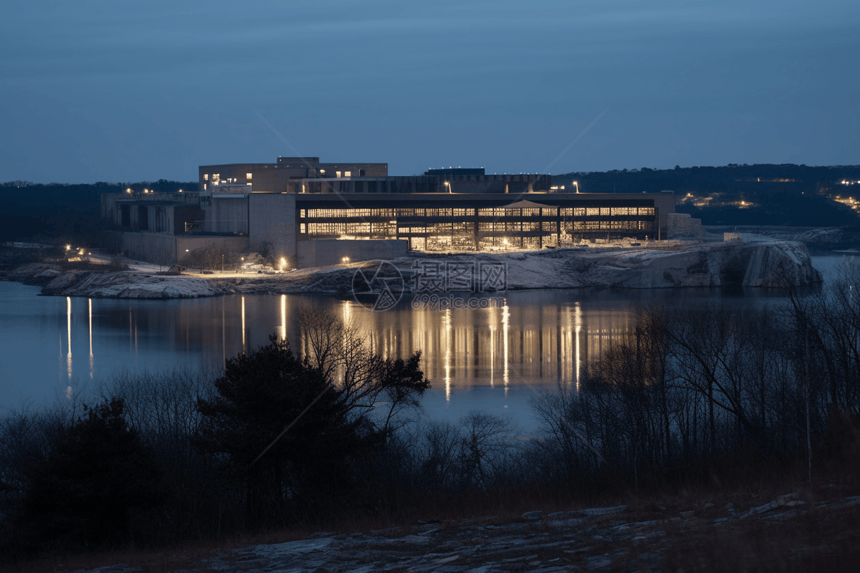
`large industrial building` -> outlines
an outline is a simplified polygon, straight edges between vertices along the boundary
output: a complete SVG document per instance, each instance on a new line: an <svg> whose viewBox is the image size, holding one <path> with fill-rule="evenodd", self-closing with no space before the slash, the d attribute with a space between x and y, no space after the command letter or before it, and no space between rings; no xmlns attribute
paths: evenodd
<svg viewBox="0 0 860 573"><path fill-rule="evenodd" d="M103 215L125 229L163 237L149 241L140 237L128 239L130 254L152 261L147 242L158 243L159 258L166 260L172 247L176 262L198 242L227 241L233 248L274 253L298 268L334 264L347 255L352 260L397 256L410 251L451 252L555 248L590 240L627 237L658 240L665 236L669 213L674 213L674 194L594 194L574 192L574 188L553 188L550 175L522 174L486 175L483 168L432 169L419 176L389 176L387 163L320 163L318 158L281 158L275 163L200 166L198 192L179 194L115 194L103 196Z"/></svg>

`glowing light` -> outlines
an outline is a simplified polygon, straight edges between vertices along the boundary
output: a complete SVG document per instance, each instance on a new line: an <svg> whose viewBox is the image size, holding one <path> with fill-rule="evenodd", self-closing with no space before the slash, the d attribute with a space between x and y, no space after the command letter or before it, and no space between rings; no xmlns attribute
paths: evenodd
<svg viewBox="0 0 860 573"><path fill-rule="evenodd" d="M245 317L245 299L244 295L241 299L241 318L242 340L242 348L244 353L246 347L246 340Z"/></svg>
<svg viewBox="0 0 860 573"><path fill-rule="evenodd" d="M71 249L71 245L67 244L66 246L65 244L65 249L66 251L70 251Z"/></svg>
<svg viewBox="0 0 860 573"><path fill-rule="evenodd" d="M345 256L341 259L342 263L347 264L350 262L350 257L346 256Z"/></svg>
<svg viewBox="0 0 860 573"><path fill-rule="evenodd" d="M351 320L351 309L350 305L348 301L343 301L343 316L344 324L350 324Z"/></svg>
<svg viewBox="0 0 860 573"><path fill-rule="evenodd" d="M281 339L286 341L286 295L281 295Z"/></svg>
<svg viewBox="0 0 860 573"><path fill-rule="evenodd" d="M576 361L575 368L576 388L578 392L580 388L580 372L581 368L580 349L580 333L582 329L582 312L578 301L575 305L575 333L576 337L575 360Z"/></svg>
<svg viewBox="0 0 860 573"><path fill-rule="evenodd" d="M445 317L446 343L445 364L444 362L445 376L445 382L446 402L450 402L451 386L451 341L451 309L447 307Z"/></svg>
<svg viewBox="0 0 860 573"><path fill-rule="evenodd" d="M503 362L504 366L503 375L503 382L505 390L505 398L508 394L509 374L509 346L510 316L509 308L505 299L502 313L503 335Z"/></svg>
<svg viewBox="0 0 860 573"><path fill-rule="evenodd" d="M72 362L71 337L72 304L70 297L66 297L67 301L67 341L68 345L67 354L67 372L69 380L71 380L72 374Z"/></svg>
<svg viewBox="0 0 860 573"><path fill-rule="evenodd" d="M88 311L89 333L89 358L90 374L90 378L93 379L94 375L94 359L93 355L92 332L92 299L88 299Z"/></svg>
<svg viewBox="0 0 860 573"><path fill-rule="evenodd" d="M281 257L279 261L280 270L282 271L285 270L287 263L286 259L285 257Z"/></svg>

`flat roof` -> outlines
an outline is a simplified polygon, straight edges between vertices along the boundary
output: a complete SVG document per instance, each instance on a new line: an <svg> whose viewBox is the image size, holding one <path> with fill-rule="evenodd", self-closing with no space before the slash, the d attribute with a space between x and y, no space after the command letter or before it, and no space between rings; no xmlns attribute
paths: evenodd
<svg viewBox="0 0 860 573"><path fill-rule="evenodd" d="M169 206L190 206L195 207L197 203L188 203L180 201L158 200L134 199L129 200L117 200L116 203L134 205Z"/></svg>
<svg viewBox="0 0 860 573"><path fill-rule="evenodd" d="M581 206L600 206L608 203L625 204L624 206L638 206L665 205L669 203L674 207L674 195L662 193L611 193L589 194L561 193L468 193L454 194L441 192L435 193L299 193L295 194L297 206L331 207L339 203L347 207L370 203L381 205L411 205L431 208L435 205L482 204L488 207L504 207L523 199L529 202L540 201L540 206L549 208L577 204Z"/></svg>

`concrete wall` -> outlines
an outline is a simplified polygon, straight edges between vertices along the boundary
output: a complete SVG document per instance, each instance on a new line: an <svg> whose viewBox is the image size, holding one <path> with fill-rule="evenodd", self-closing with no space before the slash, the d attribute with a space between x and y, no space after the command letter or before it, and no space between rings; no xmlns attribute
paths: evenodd
<svg viewBox="0 0 860 573"><path fill-rule="evenodd" d="M248 248L248 237L191 236L177 236L175 239L175 252L176 261L181 263L186 255L201 247L217 244L229 251L236 252L247 252Z"/></svg>
<svg viewBox="0 0 860 573"><path fill-rule="evenodd" d="M139 232L123 232L121 243L121 251L124 256L134 259L167 266L177 263L176 242L174 236L157 233Z"/></svg>
<svg viewBox="0 0 860 573"><path fill-rule="evenodd" d="M206 232L248 235L248 202L247 197L237 198L226 198L213 196L206 208L205 227Z"/></svg>
<svg viewBox="0 0 860 573"><path fill-rule="evenodd" d="M298 268L326 266L341 264L343 257L349 257L351 262L370 260L389 260L407 255L407 248L408 242L404 240L350 240L318 239L318 240L298 241Z"/></svg>
<svg viewBox="0 0 860 573"><path fill-rule="evenodd" d="M276 259L283 257L287 259L289 266L296 266L296 240L297 236L296 221L296 196L292 194L270 193L254 193L249 196L248 201L250 240L250 248L259 253L270 247Z"/></svg>
<svg viewBox="0 0 860 573"><path fill-rule="evenodd" d="M667 239L694 239L704 237L704 231L700 219L692 218L689 214L679 213L668 213Z"/></svg>
<svg viewBox="0 0 860 573"><path fill-rule="evenodd" d="M122 253L129 258L166 266L177 264L187 253L201 247L217 243L237 252L245 252L248 247L248 237L240 237L187 236L181 237L157 233L137 232L125 232L121 234L120 248Z"/></svg>

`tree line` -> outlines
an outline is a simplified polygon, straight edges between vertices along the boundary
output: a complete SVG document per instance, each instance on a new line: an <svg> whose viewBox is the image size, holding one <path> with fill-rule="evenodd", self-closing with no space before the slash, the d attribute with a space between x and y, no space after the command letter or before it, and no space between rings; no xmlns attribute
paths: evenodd
<svg viewBox="0 0 860 573"><path fill-rule="evenodd" d="M90 184L75 184L57 183L39 184L23 181L0 182L0 199L5 207L0 213L0 241L69 242L77 244L82 242L94 247L100 232L112 226L101 218L100 209L102 193L122 193L129 187L138 193L147 188L158 192L197 191L197 182L175 182L162 179L154 182L122 183L99 182Z"/></svg>

